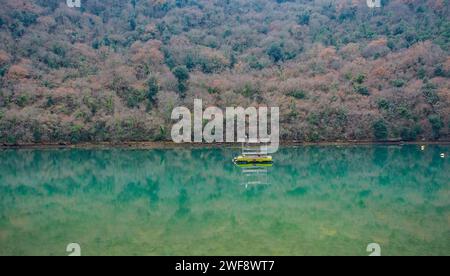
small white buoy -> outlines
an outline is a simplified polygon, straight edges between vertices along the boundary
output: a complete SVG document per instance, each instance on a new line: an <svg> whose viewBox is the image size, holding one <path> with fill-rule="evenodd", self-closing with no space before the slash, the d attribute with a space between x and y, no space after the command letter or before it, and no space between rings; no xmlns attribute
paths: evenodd
<svg viewBox="0 0 450 276"><path fill-rule="evenodd" d="M425 150L425 146L423 144L421 147L422 152L423 151Z"/></svg>
<svg viewBox="0 0 450 276"><path fill-rule="evenodd" d="M441 153L440 157L443 158L445 158L445 154L443 153Z"/></svg>

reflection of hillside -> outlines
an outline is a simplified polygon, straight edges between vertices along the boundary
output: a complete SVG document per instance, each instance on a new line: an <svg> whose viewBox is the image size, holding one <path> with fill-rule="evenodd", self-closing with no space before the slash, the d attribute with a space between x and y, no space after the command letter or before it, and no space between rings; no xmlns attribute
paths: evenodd
<svg viewBox="0 0 450 276"><path fill-rule="evenodd" d="M19 192L19 194L47 196L58 195L71 195L75 193L96 193L109 194L118 200L128 201L142 197L157 199L160 192L162 199L176 198L177 193L182 187L190 194L207 198L217 198L218 193L224 189L239 191L232 184L242 182L242 174L229 162L234 154L230 150L176 150L151 150L147 151L131 150L62 150L36 151L30 150L1 152L0 166L4 169L0 175L2 184L0 189L5 192ZM395 196L402 197L402 191L420 193L427 197L439 197L438 191L446 188L448 173L443 169L449 163L438 157L442 149L431 147L424 153L415 147L403 147L312 147L283 149L276 155L277 163L269 177L272 182L283 184L272 187L270 192L284 195L299 187L310 186L310 190L326 197L326 192L341 193L345 197L353 190L354 194L366 189L372 189L389 197Z"/></svg>
<svg viewBox="0 0 450 276"><path fill-rule="evenodd" d="M179 254L201 254L207 251L242 254L256 252L251 242L266 240L257 244L261 254L271 254L270 248L277 248L281 254L329 252L319 244L331 243L337 237L349 246L335 249L344 254L349 250L374 239L390 244L394 248L401 248L401 243L412 243L412 249L420 247L420 241L426 241L438 252L443 253L447 250L442 240L448 237L449 199L450 192L448 180L450 176L448 159L439 158L439 152L448 152L449 147L429 146L425 152L414 146L394 147L375 146L371 147L320 147L284 148L274 156L276 161L268 176L271 185L246 190L239 185L242 181L241 171L230 162L236 152L227 149L161 150L51 150L47 151L27 150L0 152L0 230L0 244L2 236L10 235L11 246L20 238L25 242L17 244L17 248L26 248L25 240L36 236L36 232L51 233L37 237L46 243L49 236L55 236L55 242L71 233L75 236L81 235L90 243L97 242L100 249L110 246L135 253L144 249L133 241L152 243L144 253ZM110 241L131 239L111 246ZM221 247L210 247L220 239Z"/></svg>
<svg viewBox="0 0 450 276"><path fill-rule="evenodd" d="M161 190L162 198L175 198L177 191L184 187L190 194L205 197L217 197L217 191L226 187L228 191L236 190L231 184L241 181L240 171L230 163L234 152L227 150L180 150L151 150L147 151L131 150L56 150L42 151L26 150L1 152L0 166L4 169L0 175L2 183L1 188L4 192L11 191L21 192L25 195L71 195L77 192L110 194L128 201L142 197L157 198L155 191ZM440 196L436 192L445 188L449 174L443 169L449 163L438 156L443 150L433 146L424 152L415 147L312 147L283 149L276 155L277 163L269 177L271 181L282 184L272 187L271 192L284 194L300 186L310 185L312 190L321 193L331 189L336 193L341 191L348 195L349 189L353 189L357 192L366 189L374 189L381 193L396 191L385 196L400 196L399 191L425 192L425 197Z"/></svg>

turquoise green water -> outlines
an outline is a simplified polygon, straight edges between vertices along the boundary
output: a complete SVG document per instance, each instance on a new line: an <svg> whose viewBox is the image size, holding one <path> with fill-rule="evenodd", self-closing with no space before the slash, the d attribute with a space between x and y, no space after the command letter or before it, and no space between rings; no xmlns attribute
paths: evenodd
<svg viewBox="0 0 450 276"><path fill-rule="evenodd" d="M111 150L0 150L0 255L66 255L66 245L75 242L81 244L81 255L368 255L366 248L370 242L380 243L382 255L450 255L450 162L448 157L440 158L441 153L450 154L450 146L427 146L423 152L418 145L406 146L390 146L318 147L284 148L275 155L276 164L266 172L246 172L229 162L239 151L232 149Z"/></svg>

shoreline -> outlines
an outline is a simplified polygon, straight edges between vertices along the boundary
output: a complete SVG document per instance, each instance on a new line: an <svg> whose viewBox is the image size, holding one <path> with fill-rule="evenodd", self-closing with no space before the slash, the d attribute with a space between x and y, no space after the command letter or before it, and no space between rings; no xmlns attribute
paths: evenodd
<svg viewBox="0 0 450 276"><path fill-rule="evenodd" d="M182 143L178 144L170 141L162 141L160 142L128 142L114 143L110 142L88 143L71 144L69 143L44 143L24 144L12 145L4 144L0 145L0 150L9 149L107 149L111 148L126 149L165 149L188 148L240 148L242 143ZM291 147L314 146L357 146L380 145L394 146L409 145L450 145L450 140L436 141L378 141L364 140L362 141L345 141L323 142L306 142L288 141L280 142L280 147Z"/></svg>

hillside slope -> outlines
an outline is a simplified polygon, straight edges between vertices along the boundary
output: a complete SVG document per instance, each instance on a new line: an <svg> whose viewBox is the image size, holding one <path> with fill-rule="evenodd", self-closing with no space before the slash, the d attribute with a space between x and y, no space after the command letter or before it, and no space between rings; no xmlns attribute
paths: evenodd
<svg viewBox="0 0 450 276"><path fill-rule="evenodd" d="M383 8L369 9L364 0L301 0L84 0L80 9L67 7L64 0L0 0L0 104L0 143L11 144L57 142L111 142L169 140L172 122L170 116L173 107L182 105L192 108L194 98L203 98L204 105L231 106L279 106L281 111L281 138L286 141L384 140L388 139L417 140L450 140L450 5L448 0L383 0Z"/></svg>

